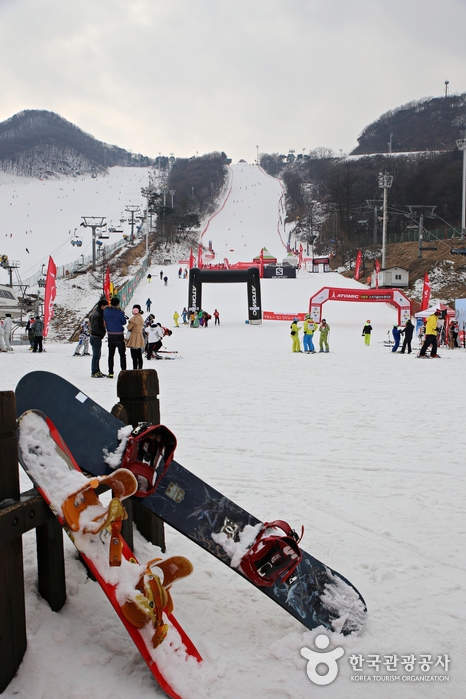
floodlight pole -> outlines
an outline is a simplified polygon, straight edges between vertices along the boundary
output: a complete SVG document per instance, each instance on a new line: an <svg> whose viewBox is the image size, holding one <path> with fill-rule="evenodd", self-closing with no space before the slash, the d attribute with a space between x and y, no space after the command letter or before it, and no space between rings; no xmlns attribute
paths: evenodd
<svg viewBox="0 0 466 699"><path fill-rule="evenodd" d="M383 188L383 219L382 242L382 260L381 264L382 270L385 269L385 257L386 239L387 217L387 191L392 185L393 181L393 177L387 173L380 172L378 176L378 183L380 188Z"/></svg>
<svg viewBox="0 0 466 699"><path fill-rule="evenodd" d="M456 140L456 144L458 148L463 151L463 166L462 189L462 209L461 232L461 239L464 239L465 235L466 219L466 138Z"/></svg>
<svg viewBox="0 0 466 699"><path fill-rule="evenodd" d="M86 216L82 216L83 221L80 226L86 227L90 227L92 230L92 270L95 271L96 269L96 230L104 226L105 217Z"/></svg>

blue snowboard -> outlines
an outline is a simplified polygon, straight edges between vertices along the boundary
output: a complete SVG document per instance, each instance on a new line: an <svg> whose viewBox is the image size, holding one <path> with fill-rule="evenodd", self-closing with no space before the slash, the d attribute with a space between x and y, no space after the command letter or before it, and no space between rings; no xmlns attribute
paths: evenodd
<svg viewBox="0 0 466 699"><path fill-rule="evenodd" d="M43 371L35 371L24 376L16 387L17 416L30 409L40 410L52 420L80 467L91 475L101 475L111 472L104 459L104 449L112 454L120 444L116 434L123 427L123 423L66 380L55 374ZM224 548L219 541L219 535L226 531L236 542L247 525L256 526L260 521L175 461L172 461L160 481L154 494L143 499L138 498L138 503L230 567L231 561L231 546ZM278 580L272 587L255 586L309 629L323 626L330 630L347 634L361 632L366 620L366 605L360 594L348 580L304 551L293 584L287 585ZM244 577L236 568L231 568Z"/></svg>

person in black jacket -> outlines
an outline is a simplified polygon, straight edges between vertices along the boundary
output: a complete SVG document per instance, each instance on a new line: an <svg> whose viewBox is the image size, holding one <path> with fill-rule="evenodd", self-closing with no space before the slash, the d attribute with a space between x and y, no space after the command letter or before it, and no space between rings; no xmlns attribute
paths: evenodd
<svg viewBox="0 0 466 699"><path fill-rule="evenodd" d="M90 318L90 344L92 349L91 370L91 376L95 378L102 378L106 376L100 371L100 364L102 341L106 334L106 330L103 318L103 309L107 306L107 302L104 298L98 301L97 305Z"/></svg>
<svg viewBox="0 0 466 699"><path fill-rule="evenodd" d="M405 328L399 332L404 335L404 339L401 351L400 353L405 353L406 348L408 354L412 352L411 343L414 330L414 325L409 318L406 323Z"/></svg>

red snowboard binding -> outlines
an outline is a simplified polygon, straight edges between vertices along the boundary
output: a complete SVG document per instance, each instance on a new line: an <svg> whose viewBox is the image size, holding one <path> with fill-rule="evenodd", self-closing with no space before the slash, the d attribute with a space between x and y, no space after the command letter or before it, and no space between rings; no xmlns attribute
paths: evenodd
<svg viewBox="0 0 466 699"><path fill-rule="evenodd" d="M173 433L163 425L152 425L148 423L140 423L130 434L120 468L125 468L132 472L136 478L138 486L135 496L144 498L154 493L159 482L172 461L177 442Z"/></svg>
<svg viewBox="0 0 466 699"><path fill-rule="evenodd" d="M298 545L302 538L304 531L302 526L300 537L289 524L281 520L276 520L269 523L264 523L256 539L241 560L241 570L252 582L261 587L271 587L279 579L288 585L292 583L294 578L293 574L302 559L302 552Z"/></svg>

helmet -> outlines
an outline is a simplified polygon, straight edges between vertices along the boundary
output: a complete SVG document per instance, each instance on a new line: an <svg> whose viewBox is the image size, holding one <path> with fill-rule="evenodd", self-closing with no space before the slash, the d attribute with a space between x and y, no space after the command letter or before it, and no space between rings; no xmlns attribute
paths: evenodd
<svg viewBox="0 0 466 699"><path fill-rule="evenodd" d="M293 317L293 322L298 322L298 318L296 316L294 319Z"/></svg>
<svg viewBox="0 0 466 699"><path fill-rule="evenodd" d="M369 318L366 322L369 323L371 322Z"/></svg>
<svg viewBox="0 0 466 699"><path fill-rule="evenodd" d="M322 319L322 323L326 323L326 320L324 319Z"/></svg>

